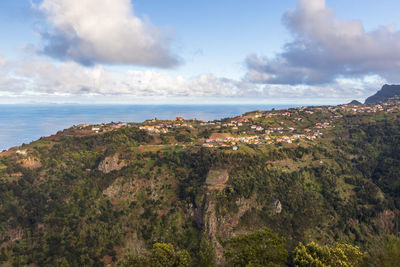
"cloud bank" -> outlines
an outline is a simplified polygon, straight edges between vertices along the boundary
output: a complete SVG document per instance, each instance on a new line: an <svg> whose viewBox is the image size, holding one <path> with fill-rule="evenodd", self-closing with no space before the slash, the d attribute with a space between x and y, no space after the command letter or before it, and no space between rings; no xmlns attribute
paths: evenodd
<svg viewBox="0 0 400 267"><path fill-rule="evenodd" d="M45 0L35 8L43 13L47 21L51 26L44 30L40 34L44 44L40 52L57 59L64 60L72 60L84 65L94 65L99 63L112 64L128 64L169 68L175 66L179 63L179 58L172 53L170 37L166 31L154 26L148 21L144 21L135 15L130 0Z"/></svg>
<svg viewBox="0 0 400 267"><path fill-rule="evenodd" d="M361 99L375 92L386 81L376 76L370 76L357 79L337 79L333 84L312 86L304 85L264 85L220 77L210 74L203 74L189 78L181 76L172 76L164 72L152 70L135 70L129 69L122 73L114 71L100 65L90 67L84 66L72 61L58 63L45 59L38 59L26 61L9 61L0 58L0 95L17 95L28 96L32 95L59 96L62 101L62 96L75 96L79 97L88 96L94 97L99 96L142 97L150 99L156 97L179 97L198 98L207 97L247 99L252 98L258 101L277 99L292 99L305 98L322 99L333 98L342 99L346 97Z"/></svg>
<svg viewBox="0 0 400 267"><path fill-rule="evenodd" d="M284 23L292 34L295 40L285 44L282 53L278 54L273 58L250 55L246 61L248 68L247 78L251 81L257 83L297 85L295 84L306 84L311 85L328 83L334 81L339 77L359 77L376 74L392 82L399 82L398 72L400 68L400 31L394 30L393 26L382 26L375 30L369 32L365 31L362 22L358 20L342 20L337 18L333 10L326 6L325 0L300 0L296 8L285 13L283 19Z"/></svg>
<svg viewBox="0 0 400 267"><path fill-rule="evenodd" d="M212 74L203 74L190 78L185 78L181 76L173 77L164 72L149 70L142 71L129 69L122 73L110 70L100 65L89 67L83 66L73 61L57 63L47 60L37 59L39 60L19 61L5 61L3 69L0 64L0 92L7 92L11 94L26 92L51 95L125 95L145 97L159 96L190 97L222 97L227 96L231 97L240 96L251 94L255 87L253 84L234 80L216 76Z"/></svg>

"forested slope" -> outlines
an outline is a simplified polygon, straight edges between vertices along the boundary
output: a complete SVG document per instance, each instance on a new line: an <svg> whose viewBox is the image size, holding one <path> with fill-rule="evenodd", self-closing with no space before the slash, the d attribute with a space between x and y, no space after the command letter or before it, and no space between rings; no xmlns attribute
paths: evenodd
<svg viewBox="0 0 400 267"><path fill-rule="evenodd" d="M197 140L213 133L212 129L155 135L137 127L125 127L101 134L80 137L64 136L56 140L41 140L1 154L0 161L0 261L6 266L113 266L156 265L161 262L165 266L212 266L216 264L244 266L249 263L264 265L272 261L279 265L307 264L299 260L300 254L317 246L328 245L334 254L336 248L357 256L357 264L375 265L380 252L373 244L381 244L380 249L384 250L389 238L396 247L396 240L388 237L396 234L400 203L400 125L399 113L345 114L319 139L269 145L242 144L237 149L213 148L193 145ZM249 245L265 242L265 247L251 257L246 252ZM262 254L273 245L276 252L272 255ZM180 134L179 141L162 142ZM346 250L339 244L348 244L356 247Z"/></svg>

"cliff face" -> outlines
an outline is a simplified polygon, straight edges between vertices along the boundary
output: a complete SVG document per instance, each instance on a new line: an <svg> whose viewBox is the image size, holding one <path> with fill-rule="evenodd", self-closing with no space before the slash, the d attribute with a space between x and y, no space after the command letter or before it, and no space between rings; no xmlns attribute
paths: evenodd
<svg viewBox="0 0 400 267"><path fill-rule="evenodd" d="M261 205L257 203L257 198L259 197L256 193L249 198L243 197L236 199L234 203L230 203L235 206L235 212L229 212L223 211L227 207L222 207L221 199L222 195L226 194L225 189L232 189L231 185L232 183L229 176L229 170L222 168L217 169L213 168L208 172L206 179L206 191L203 197L202 219L204 232L208 235L216 251L217 260L219 264L224 264L223 253L224 253L223 242L241 233L247 232L247 229L242 229L239 231L235 228L240 227L241 221L245 219L244 217L251 209L261 212L263 210L273 216L277 217L282 210L282 206L279 200L275 200L270 203L270 205Z"/></svg>
<svg viewBox="0 0 400 267"><path fill-rule="evenodd" d="M369 104L381 102L393 97L400 96L400 85L389 85L385 84L382 88L382 89L372 96L368 97L365 101L365 104Z"/></svg>

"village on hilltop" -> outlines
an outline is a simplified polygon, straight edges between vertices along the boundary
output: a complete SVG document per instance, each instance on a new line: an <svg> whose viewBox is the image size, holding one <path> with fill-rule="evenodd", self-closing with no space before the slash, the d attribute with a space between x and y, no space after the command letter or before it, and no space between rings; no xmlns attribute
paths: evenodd
<svg viewBox="0 0 400 267"><path fill-rule="evenodd" d="M360 114L371 115L381 113L399 112L400 108L400 99L391 99L383 103L370 105L356 105L348 104L336 106L325 106L301 107L267 111L255 111L231 118L211 121L193 120L186 120L180 116L174 119L162 120L155 119L146 121L142 123L114 123L90 125L86 124L77 125L49 137L41 138L45 140L56 140L64 136L75 136L79 137L102 134L125 127L136 127L156 137L174 136L179 133L197 133L191 135L191 139L176 140L172 138L160 144L170 145L199 146L209 148L231 148L236 151L239 146L244 144L263 145L271 145L283 143L289 144L302 141L312 141L321 138L331 129L335 128L335 122L346 116Z"/></svg>

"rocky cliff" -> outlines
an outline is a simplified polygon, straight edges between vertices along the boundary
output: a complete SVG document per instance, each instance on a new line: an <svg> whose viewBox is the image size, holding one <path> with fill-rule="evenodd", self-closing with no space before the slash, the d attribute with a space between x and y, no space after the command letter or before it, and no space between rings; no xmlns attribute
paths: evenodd
<svg viewBox="0 0 400 267"><path fill-rule="evenodd" d="M388 99L395 97L400 97L400 85L389 85L385 84L377 93L369 97L365 100L365 104L370 104L375 103L382 102Z"/></svg>

